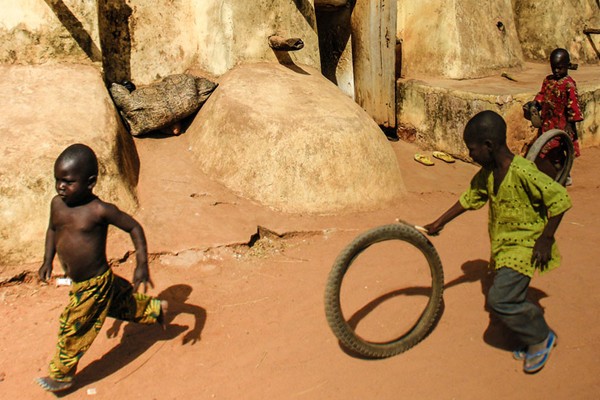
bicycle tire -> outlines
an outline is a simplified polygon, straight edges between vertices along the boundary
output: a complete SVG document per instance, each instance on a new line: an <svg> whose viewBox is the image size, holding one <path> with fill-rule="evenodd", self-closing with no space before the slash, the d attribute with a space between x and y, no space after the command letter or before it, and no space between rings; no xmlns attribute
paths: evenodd
<svg viewBox="0 0 600 400"><path fill-rule="evenodd" d="M530 161L535 162L536 159L545 145L555 138L560 137L566 145L566 157L565 164L558 172L554 180L564 186L569 175L573 164L575 154L574 151L573 143L569 135L564 131L557 129L552 129L545 132L537 138L528 151L525 158Z"/></svg>
<svg viewBox="0 0 600 400"><path fill-rule="evenodd" d="M412 226L404 223L400 223L376 227L357 236L338 256L328 277L325 294L325 311L328 323L334 334L345 347L352 350L361 355L372 358L387 358L401 353L413 347L428 335L438 314L442 300L444 280L443 275L443 270L440 258L432 243L421 233ZM385 343L378 343L370 342L358 336L344 318L341 307L340 294L343 278L352 263L358 255L372 245L386 240L402 240L415 246L425 257L429 265L432 279L432 290L428 303L417 321L408 332L396 339Z"/></svg>

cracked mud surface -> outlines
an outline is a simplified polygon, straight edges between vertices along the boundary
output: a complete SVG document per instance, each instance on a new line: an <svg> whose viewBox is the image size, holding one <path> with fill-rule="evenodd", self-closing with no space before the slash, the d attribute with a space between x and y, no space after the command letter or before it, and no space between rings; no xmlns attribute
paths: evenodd
<svg viewBox="0 0 600 400"><path fill-rule="evenodd" d="M558 270L533 280L531 294L545 309L548 321L561 339L544 370L533 376L523 375L520 365L506 349L511 346L502 329L491 320L484 308L488 276L484 270L489 251L486 210L464 214L432 241L441 256L445 274L444 310L437 326L425 340L406 353L384 360L367 360L351 356L338 345L325 320L322 300L327 276L338 253L359 233L371 227L394 222L395 217L422 225L431 221L454 202L477 168L460 162L425 168L411 160L417 148L401 142L393 143L409 194L400 203L383 207L380 211L340 216L283 215L241 198L197 173L190 172L185 135L176 138L136 140L142 164L139 191L141 206L136 215L146 229L151 257L152 294L171 300L172 312L166 333L157 328L107 322L89 351L81 360L76 388L64 398L205 399L417 399L595 398L600 390L600 351L594 342L600 337L598 253L600 212L598 208L600 148L586 149L575 164L570 190L575 207L565 215L557 236L564 263ZM32 380L44 373L55 345L58 317L67 299L68 288L38 284L32 273L18 276L21 271L35 271L37 264L15 268L16 280L0 287L0 390L2 399L51 399ZM378 253L369 257L373 270L364 270L356 282L353 308L406 285L422 285L423 270L408 251L396 251L391 257ZM391 325L410 319L419 296L396 296L359 322L366 334L392 331ZM132 249L127 237L113 232L108 246L116 273L131 278L135 257L123 257Z"/></svg>

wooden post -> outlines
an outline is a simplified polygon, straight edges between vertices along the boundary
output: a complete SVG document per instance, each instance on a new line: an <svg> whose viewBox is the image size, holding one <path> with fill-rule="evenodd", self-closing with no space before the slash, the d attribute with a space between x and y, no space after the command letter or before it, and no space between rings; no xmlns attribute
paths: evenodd
<svg viewBox="0 0 600 400"><path fill-rule="evenodd" d="M369 113L378 124L385 127L396 127L396 101L395 90L396 86L395 71L396 23L397 0L357 0L351 17L355 99L358 104Z"/></svg>

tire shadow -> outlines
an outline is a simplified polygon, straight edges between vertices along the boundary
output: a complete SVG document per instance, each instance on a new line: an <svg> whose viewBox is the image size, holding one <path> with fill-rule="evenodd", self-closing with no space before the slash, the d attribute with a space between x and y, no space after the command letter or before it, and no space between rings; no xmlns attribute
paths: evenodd
<svg viewBox="0 0 600 400"><path fill-rule="evenodd" d="M481 291L484 296L483 308L489 313L490 322L483 335L483 339L489 345L504 350L514 350L518 345L513 338L511 333L491 311L487 305L487 295L493 282L494 274L488 267L489 261L479 259L465 262L461 267L464 274L444 284L444 290L466 283L479 281L481 285ZM432 287L408 287L387 293L374 299L355 312L347 321L353 332L360 322L381 304L388 300L400 295L413 296L431 296ZM540 300L547 297L546 293L536 288L529 286L527 298L541 308ZM442 298L438 311L430 327L422 340L426 339L437 326L445 310L445 304ZM345 346L342 342L338 341L340 348L349 356L366 360L380 359L377 357L364 356ZM386 343L390 343L399 339L398 338Z"/></svg>
<svg viewBox="0 0 600 400"><path fill-rule="evenodd" d="M186 302L192 290L191 286L183 284L177 284L163 290L157 297L162 300L167 300L169 304L166 320L166 330L157 324L150 326L132 323L125 323L119 343L99 359L94 361L77 373L73 387L65 391L56 393L57 397L64 397L86 386L103 379L123 368L141 356L158 342L164 342L147 358L146 362L158 352L167 341L171 341L187 331L182 340L182 345L189 344L193 345L200 340L202 330L206 321L206 311L201 307ZM180 314L188 314L193 315L195 320L194 326L190 331L188 326L172 324L173 320ZM110 339L118 336L123 321L114 320L113 325L107 330L106 334ZM126 379L128 375L120 379Z"/></svg>
<svg viewBox="0 0 600 400"><path fill-rule="evenodd" d="M377 298L371 301L353 314L346 322L351 328L354 331L362 319L366 317L381 304L397 296L420 296L431 297L432 287L410 287L392 291ZM380 357L365 356L344 345L344 343L338 340L338 344L342 351L352 357L367 360L377 360L382 358ZM444 301L442 297L438 310L432 323L425 335L419 342L426 339L435 328L440 320L445 308ZM416 321L413 326L407 330L407 333L413 329L417 323ZM397 338L387 342L388 344L401 338Z"/></svg>

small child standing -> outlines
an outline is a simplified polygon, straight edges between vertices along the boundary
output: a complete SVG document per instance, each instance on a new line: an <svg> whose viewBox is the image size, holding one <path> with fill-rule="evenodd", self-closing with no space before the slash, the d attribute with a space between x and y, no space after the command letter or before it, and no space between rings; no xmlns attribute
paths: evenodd
<svg viewBox="0 0 600 400"><path fill-rule="evenodd" d="M538 137L543 133L552 129L564 130L572 139L576 158L580 156L580 151L577 132L575 123L583 120L578 98L576 83L573 78L568 75L568 70L576 68L570 63L570 56L567 50L558 47L550 54L550 62L552 73L545 78L540 91L536 96L533 102L535 108L539 113L538 117L534 113L531 117L532 123L539 128ZM543 148L536 163L541 170L552 177L556 176L557 170L556 165L564 164L564 156L559 139L554 139ZM570 176L566 185L571 184ZM539 122L534 121L539 117Z"/></svg>
<svg viewBox="0 0 600 400"><path fill-rule="evenodd" d="M44 261L39 270L39 278L45 282L51 277L54 257L57 253L66 274L73 282L69 294L69 303L61 315L56 353L49 366L49 376L36 379L46 391L56 392L71 388L79 360L88 349L99 332L107 316L123 320L146 324L163 323L168 303L137 292L139 285L143 284L145 293L148 284L153 287L149 274L145 236L141 224L112 204L104 202L92 193L97 180L98 170L97 159L92 149L82 144L73 144L61 153L54 164L55 188L58 195L51 200L50 220L46 235ZM137 264L133 279L133 286L127 281L113 273L106 259L106 245L108 225L113 225L129 233L135 246Z"/></svg>
<svg viewBox="0 0 600 400"><path fill-rule="evenodd" d="M564 213L572 206L565 188L537 169L534 164L511 152L506 143L506 124L501 116L492 111L484 111L474 116L466 125L463 137L471 158L483 167L472 180L469 188L453 206L432 223L425 226L428 234L433 235L439 233L446 224L466 211L482 208L489 200L489 218L488 227L491 243L491 256L490 265L495 271L494 280L487 297L489 307L513 333L523 346L513 353L515 359L524 360L524 372L535 373L543 368L556 341L556 335L547 325L542 310L526 298L528 287L536 269L543 273L558 266L560 259L554 236Z"/></svg>

